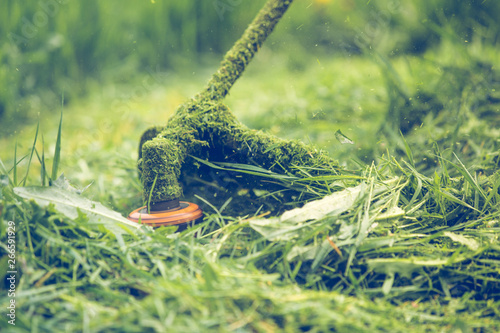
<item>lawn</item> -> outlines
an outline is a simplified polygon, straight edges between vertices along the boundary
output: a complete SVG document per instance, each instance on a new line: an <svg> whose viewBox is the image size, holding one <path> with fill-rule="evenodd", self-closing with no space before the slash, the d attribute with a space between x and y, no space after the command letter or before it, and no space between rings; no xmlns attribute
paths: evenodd
<svg viewBox="0 0 500 333"><path fill-rule="evenodd" d="M151 125L166 124L178 106L202 89L221 60L213 54L187 68L142 71L126 80L111 74L104 80L88 77L84 95L70 93L69 103L62 92L57 107L38 107L38 119L23 125L21 121L0 136L0 243L2 253L0 274L6 282L1 286L2 332L320 332L495 332L500 330L500 76L497 40L489 38L491 30L477 27L476 34L465 40L445 28L434 27L441 40L419 53L404 52L388 53L382 49L363 47L347 56L314 48L264 46L224 101L243 124L286 139L300 140L338 160L343 172L324 171L319 175L297 164L293 173L276 173L256 166L187 159L191 171L182 177L186 200L198 203L206 214L202 223L178 233L175 226L153 229L130 223L123 217L143 203L137 165L139 137Z"/></svg>

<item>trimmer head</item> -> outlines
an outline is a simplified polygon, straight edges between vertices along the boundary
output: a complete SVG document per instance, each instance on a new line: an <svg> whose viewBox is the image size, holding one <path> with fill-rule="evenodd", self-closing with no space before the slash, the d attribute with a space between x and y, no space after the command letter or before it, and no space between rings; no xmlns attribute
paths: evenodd
<svg viewBox="0 0 500 333"><path fill-rule="evenodd" d="M188 226L200 222L203 218L203 213L199 206L193 203L175 200L177 202L169 202L163 205L157 205L151 208L149 212L147 206L144 206L133 211L129 214L128 219L135 222L154 227L169 226L179 226L179 230L183 230Z"/></svg>

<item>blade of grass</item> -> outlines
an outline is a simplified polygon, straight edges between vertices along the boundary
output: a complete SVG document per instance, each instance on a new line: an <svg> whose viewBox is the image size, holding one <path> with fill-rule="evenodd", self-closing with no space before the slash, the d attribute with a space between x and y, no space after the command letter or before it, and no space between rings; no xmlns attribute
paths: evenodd
<svg viewBox="0 0 500 333"><path fill-rule="evenodd" d="M413 173L413 175L417 181L417 187L408 205L407 206L407 210L412 208L413 207L413 203L417 200L418 196L421 194L422 188L422 179L420 178L418 173Z"/></svg>
<svg viewBox="0 0 500 333"><path fill-rule="evenodd" d="M10 184L14 186L16 185L12 183L12 181L8 175L8 172L4 164L3 163L3 162L0 158L0 165L2 173L6 175L8 179Z"/></svg>
<svg viewBox="0 0 500 333"><path fill-rule="evenodd" d="M17 147L18 143L16 138L16 141L14 151L14 158L13 175L13 182L16 187L17 185L17 151Z"/></svg>
<svg viewBox="0 0 500 333"><path fill-rule="evenodd" d="M400 130L400 134L404 144L407 156L408 156L411 166L415 168L414 160L412 151L411 150L402 132Z"/></svg>
<svg viewBox="0 0 500 333"><path fill-rule="evenodd" d="M46 176L45 158L44 151L44 137L42 134L42 154L40 163L41 165L41 171L40 169L41 175L41 182L42 186L46 186L45 178ZM37 155L38 157L38 152Z"/></svg>
<svg viewBox="0 0 500 333"><path fill-rule="evenodd" d="M478 185L477 181L474 179L465 166L455 153L453 153L453 154L460 164L460 168L459 166L455 164L450 162L452 166L456 168L464 177L467 182L475 188L478 193L484 198L482 199L486 199L486 195L482 188Z"/></svg>
<svg viewBox="0 0 500 333"><path fill-rule="evenodd" d="M279 174L263 168L251 165L245 164L232 163L220 162L213 163L206 160L201 159L195 156L188 155L197 161L210 167L216 169L239 172L257 176L266 177L280 180L285 179L290 180L294 180L298 178L296 177Z"/></svg>
<svg viewBox="0 0 500 333"><path fill-rule="evenodd" d="M23 183L23 187L24 185L25 187L28 176L31 163L37 140L39 129L40 122L38 121L37 127L34 140L29 159L25 177L24 176Z"/></svg>
<svg viewBox="0 0 500 333"><path fill-rule="evenodd" d="M41 179L41 184L42 186L46 186L46 178L50 180L50 179L47 174L45 161L44 154L44 140L42 135L42 152L41 157L36 148L35 151L36 154L41 167L40 171Z"/></svg>
<svg viewBox="0 0 500 333"><path fill-rule="evenodd" d="M438 145L437 142L433 142L434 152L435 150L435 155L438 159L439 163L441 167L446 180L449 180L450 178L446 165L445 160L442 155Z"/></svg>
<svg viewBox="0 0 500 333"><path fill-rule="evenodd" d="M158 175L158 173L155 177L154 181L153 182L153 186L152 184L151 190L149 194L147 205L147 211L149 215L150 213L150 205L153 191L155 187Z"/></svg>
<svg viewBox="0 0 500 333"><path fill-rule="evenodd" d="M15 171L16 175L16 182L13 182L13 180L10 181L16 186L18 186L17 181L17 170L14 169L18 167L17 166L29 155L24 155L22 158L16 161L17 157L15 157L14 162L14 166L13 164L12 168L7 171L6 172L5 170L6 174L10 174L10 173ZM16 152L15 155L17 154Z"/></svg>
<svg viewBox="0 0 500 333"><path fill-rule="evenodd" d="M495 207L495 204L498 203L498 202L500 198L499 191L498 192L500 185L500 177L497 177L494 181L492 185L492 189L485 202L483 210L487 207L491 200L495 197L497 199L493 202L492 206Z"/></svg>
<svg viewBox="0 0 500 333"><path fill-rule="evenodd" d="M463 201L459 199L449 192L443 189L439 188L436 187L435 189L436 193L438 193L442 195L443 197L449 201L454 202L468 208L478 212L480 212L479 210L470 205ZM444 212L448 211L448 209L445 209Z"/></svg>
<svg viewBox="0 0 500 333"><path fill-rule="evenodd" d="M57 175L60 162L61 140L62 126L63 114L64 94L62 95L61 106L61 111L60 120L59 124L58 131L54 153L54 157L52 167L52 172L51 179L53 180L57 179Z"/></svg>
<svg viewBox="0 0 500 333"><path fill-rule="evenodd" d="M224 218L222 216L220 211L213 205L207 200L201 196L195 195L195 197L202 201L213 209L217 214L221 221L222 224L224 220Z"/></svg>
<svg viewBox="0 0 500 333"><path fill-rule="evenodd" d="M373 168L374 170L374 165L371 166L370 172L367 178L370 179L370 186L367 197L365 202L363 211L360 210L358 216L358 234L354 245L351 247L349 255L344 274L347 275L350 273L350 268L352 264L358 248L361 244L363 240L367 237L368 229L372 221L369 215L370 207L373 194L374 186L375 182L375 178L372 174Z"/></svg>

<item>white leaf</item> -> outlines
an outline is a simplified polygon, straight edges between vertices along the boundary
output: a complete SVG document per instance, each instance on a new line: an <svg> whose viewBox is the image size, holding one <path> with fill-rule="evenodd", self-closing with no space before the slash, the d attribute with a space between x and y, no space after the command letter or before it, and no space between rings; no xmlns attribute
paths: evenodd
<svg viewBox="0 0 500 333"><path fill-rule="evenodd" d="M34 200L40 206L44 207L52 203L57 210L69 218L74 219L78 217L78 210L86 214L90 223L102 224L113 229L114 232L121 229L121 233L131 231L126 227L131 227L135 229L141 228L139 224L130 221L117 212L110 209L97 202L92 201L77 194L61 188L51 187L32 186L30 187L18 187L14 188L14 192L21 197ZM121 227L116 228L115 226Z"/></svg>

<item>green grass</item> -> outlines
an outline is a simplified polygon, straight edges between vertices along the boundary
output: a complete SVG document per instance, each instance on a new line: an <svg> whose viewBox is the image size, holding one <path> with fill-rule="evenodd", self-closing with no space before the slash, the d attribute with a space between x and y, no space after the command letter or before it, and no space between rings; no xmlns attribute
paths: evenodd
<svg viewBox="0 0 500 333"><path fill-rule="evenodd" d="M283 137L308 141L339 159L351 171L343 175L309 176L307 168L300 169L300 176L271 174L256 167L205 163L203 170L218 176L203 184L195 173L184 181L194 186L186 190L188 198L200 203L206 214L204 222L179 234L172 227L153 230L133 228L103 206L125 214L141 204L141 187L137 178L136 161L139 136L149 125L166 122L176 106L202 88L211 71L196 67L191 77L161 76L159 82L146 90L142 84L149 74L137 77L135 82L92 87L90 95L64 107L63 115L42 109L38 126L19 128L17 134L1 138L0 246L7 251L7 221L16 221L17 270L16 327L9 326L2 314L2 331L171 332L298 332L350 331L359 332L494 332L500 330L500 200L499 145L500 79L496 46L473 41L467 46L447 40L420 56L400 55L390 58L374 51L350 59L306 53L302 60L262 50L226 101L244 123ZM338 129L355 144L341 144L335 136ZM6 285L1 285L0 308L7 307ZM254 189L238 179L260 180L262 186ZM7 274L7 256L1 256L1 274ZM284 191L296 199L282 203ZM398 128L411 123L407 132L402 136Z"/></svg>

